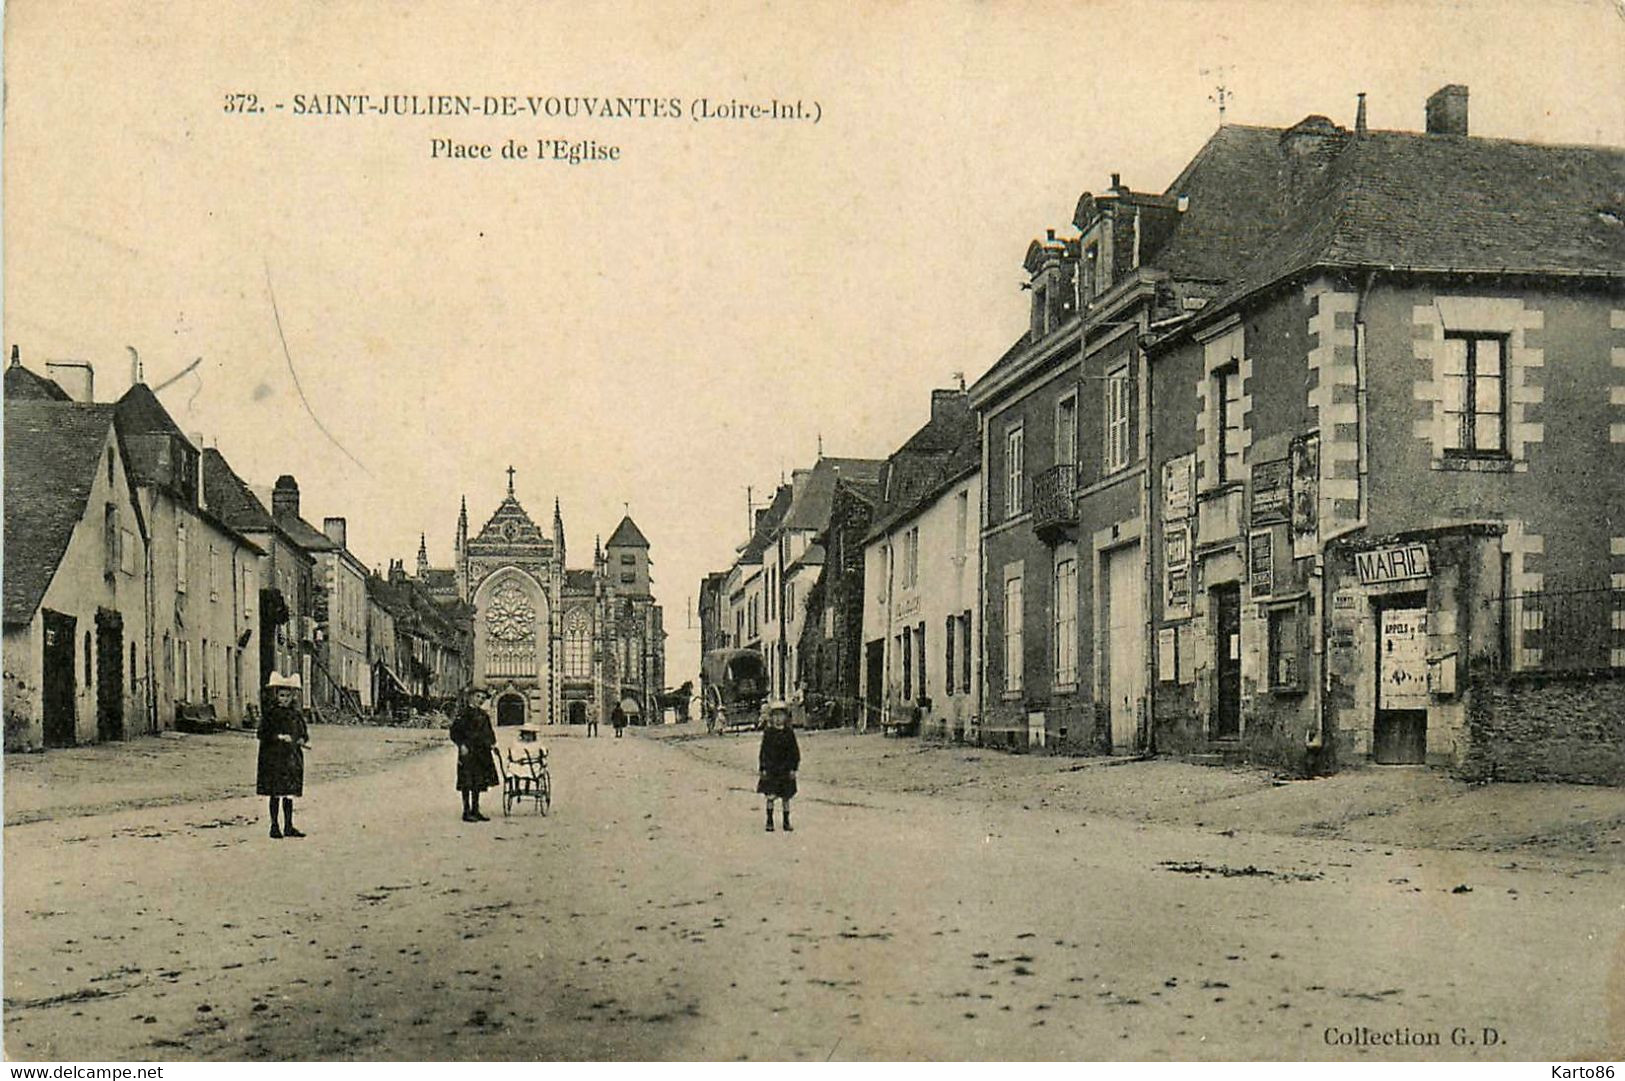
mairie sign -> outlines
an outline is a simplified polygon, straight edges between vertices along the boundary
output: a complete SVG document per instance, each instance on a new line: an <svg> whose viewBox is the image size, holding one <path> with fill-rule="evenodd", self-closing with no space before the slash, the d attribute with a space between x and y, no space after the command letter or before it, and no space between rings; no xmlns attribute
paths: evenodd
<svg viewBox="0 0 1625 1081"><path fill-rule="evenodd" d="M1431 573L1428 548L1426 544L1418 542L1384 547L1368 551L1354 553L1360 581L1366 585L1430 577Z"/></svg>

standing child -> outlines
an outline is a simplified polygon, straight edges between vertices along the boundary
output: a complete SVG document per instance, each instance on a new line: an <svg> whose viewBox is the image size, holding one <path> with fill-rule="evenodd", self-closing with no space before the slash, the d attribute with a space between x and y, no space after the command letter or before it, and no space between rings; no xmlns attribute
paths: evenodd
<svg viewBox="0 0 1625 1081"><path fill-rule="evenodd" d="M458 748L457 787L462 795L463 807L462 821L481 822L490 820L480 812L479 792L498 784L497 767L493 756L496 738L490 715L483 707L488 697L483 689L475 688L469 691L466 704L460 709L449 731L450 738Z"/></svg>
<svg viewBox="0 0 1625 1081"><path fill-rule="evenodd" d="M307 725L297 705L301 683L298 675L273 674L266 685L272 696L258 730L259 747L257 764L256 793L269 798L270 835L272 839L305 837L294 825L293 797L302 797L303 763L302 749L309 745Z"/></svg>
<svg viewBox="0 0 1625 1081"><path fill-rule="evenodd" d="M759 753L759 779L757 791L766 797L766 832L774 831L773 808L775 797L781 801L783 830L793 832L789 812L789 805L797 790L796 776L800 761L799 747L793 730L790 726L790 711L787 703L775 702L770 705Z"/></svg>

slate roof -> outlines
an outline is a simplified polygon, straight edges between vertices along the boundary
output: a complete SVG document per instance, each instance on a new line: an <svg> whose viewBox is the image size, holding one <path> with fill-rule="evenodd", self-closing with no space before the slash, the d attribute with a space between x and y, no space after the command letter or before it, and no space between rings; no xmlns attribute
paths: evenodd
<svg viewBox="0 0 1625 1081"><path fill-rule="evenodd" d="M50 378L37 374L17 363L7 366L4 375L4 399L9 400L41 400L70 401L71 397L60 385Z"/></svg>
<svg viewBox="0 0 1625 1081"><path fill-rule="evenodd" d="M650 547L650 543L629 515L624 517L605 544L605 547L641 547L646 549Z"/></svg>
<svg viewBox="0 0 1625 1081"><path fill-rule="evenodd" d="M3 611L6 625L31 621L46 592L76 528L85 517L87 500L97 478L97 468L116 416L113 405L15 399L6 402L4 424L4 540Z"/></svg>
<svg viewBox="0 0 1625 1081"><path fill-rule="evenodd" d="M751 536L747 541L735 565L761 565L763 553L772 542L778 528L789 508L793 497L793 488L789 485L780 485L773 500L762 513Z"/></svg>
<svg viewBox="0 0 1625 1081"><path fill-rule="evenodd" d="M445 590L456 588L456 570L449 568L428 568L424 575L425 584L435 589Z"/></svg>
<svg viewBox="0 0 1625 1081"><path fill-rule="evenodd" d="M839 458L820 458L804 482L798 495L793 492L791 504L783 519L783 529L821 531L828 525L833 504L834 492L837 484L846 484L864 488L878 487L885 461L877 459Z"/></svg>
<svg viewBox="0 0 1625 1081"><path fill-rule="evenodd" d="M204 500L208 510L235 530L264 532L279 528L272 516L252 490L235 472L218 449L209 448L204 450L202 457Z"/></svg>
<svg viewBox="0 0 1625 1081"><path fill-rule="evenodd" d="M509 494L502 501L476 537L470 542L471 546L490 546L541 545L551 547L551 540L546 537L513 495ZM512 540L505 535L505 530L511 525L515 534Z"/></svg>
<svg viewBox="0 0 1625 1081"><path fill-rule="evenodd" d="M564 587L567 591L591 593L594 589L593 572L589 570L567 569L564 573Z"/></svg>
<svg viewBox="0 0 1625 1081"><path fill-rule="evenodd" d="M869 537L873 540L920 511L937 497L944 488L979 469L981 454L980 430L976 414L967 408L935 408L933 419L915 433L887 460L886 497L875 514Z"/></svg>
<svg viewBox="0 0 1625 1081"><path fill-rule="evenodd" d="M1321 178L1283 219L1262 248L1238 264L1227 291L1202 314L1217 313L1244 294L1312 267L1382 268L1565 276L1569 275L1625 277L1625 150L1605 147L1547 145L1510 140L1383 131L1347 138Z"/></svg>

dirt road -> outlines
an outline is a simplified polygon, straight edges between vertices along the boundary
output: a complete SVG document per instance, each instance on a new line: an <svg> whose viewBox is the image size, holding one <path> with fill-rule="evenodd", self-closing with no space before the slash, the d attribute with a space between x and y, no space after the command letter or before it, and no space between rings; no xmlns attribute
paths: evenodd
<svg viewBox="0 0 1625 1081"><path fill-rule="evenodd" d="M862 1059L893 1058L1590 1058L1625 1051L1625 908L1617 874L1577 860L1525 867L1503 854L1429 851L1142 823L821 785L815 760L804 770L794 833L763 833L753 775L635 734L626 739L548 736L558 791L553 816L461 823L450 747L406 759L379 772L309 787L300 821L306 840L268 840L262 804L251 797L5 828L5 1039L11 1059L551 1058Z"/></svg>

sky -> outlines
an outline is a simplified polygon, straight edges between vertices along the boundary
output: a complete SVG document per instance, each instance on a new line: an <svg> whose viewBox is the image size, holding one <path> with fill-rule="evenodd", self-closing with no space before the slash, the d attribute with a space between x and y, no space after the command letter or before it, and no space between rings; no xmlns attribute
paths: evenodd
<svg viewBox="0 0 1625 1081"><path fill-rule="evenodd" d="M346 516L351 548L372 567L414 557L423 532L433 564L448 566L460 498L476 532L503 497L510 464L520 500L545 529L560 499L571 566L589 566L591 545L629 510L651 542L656 597L665 607L671 684L698 668L693 599L704 572L728 567L747 530L747 487L759 506L788 472L827 455L884 457L927 419L930 389L977 378L1026 327L1021 262L1031 238L1068 225L1080 193L1105 190L1114 171L1133 189L1162 191L1220 123L1215 87L1225 86L1227 122L1285 126L1315 112L1352 126L1357 92L1366 91L1371 128L1420 130L1425 97L1447 82L1468 84L1473 134L1550 142L1625 145L1625 7L1615 3L951 2L692 4L293 1L279 5L13 1L5 7L4 334L32 368L70 357L95 364L99 400L128 388L134 346L154 387L200 361L159 395L183 428L216 445L251 483L297 477L307 520ZM515 97L522 116L296 115L296 100L332 94ZM682 118L530 117L527 97L677 98ZM690 119L697 99L802 102L813 120ZM539 139L619 146L619 160L577 164L533 160ZM492 160L434 157L432 140L491 147ZM254 94L264 113L227 112L228 94ZM531 150L530 161L500 157L509 138Z"/></svg>

